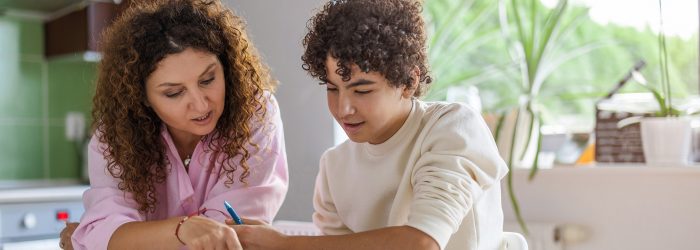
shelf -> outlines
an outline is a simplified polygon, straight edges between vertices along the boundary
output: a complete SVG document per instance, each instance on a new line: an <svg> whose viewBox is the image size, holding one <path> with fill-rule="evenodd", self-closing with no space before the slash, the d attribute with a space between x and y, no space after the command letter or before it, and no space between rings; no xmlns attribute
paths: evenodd
<svg viewBox="0 0 700 250"><path fill-rule="evenodd" d="M548 175L560 175L581 174L585 175L592 174L628 174L632 173L649 174L700 174L700 165L684 166L655 167L642 164L597 164L599 165L579 166L571 166L557 165L551 168L538 169L537 175L547 174ZM519 168L514 171L514 176L528 175L531 169Z"/></svg>

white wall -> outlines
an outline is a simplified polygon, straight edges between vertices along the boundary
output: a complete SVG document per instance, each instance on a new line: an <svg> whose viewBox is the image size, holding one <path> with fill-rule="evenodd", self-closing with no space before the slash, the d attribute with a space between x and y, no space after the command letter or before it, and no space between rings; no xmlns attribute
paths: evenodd
<svg viewBox="0 0 700 250"><path fill-rule="evenodd" d="M526 221L533 223L562 223L582 226L588 233L588 237L581 242L564 245L565 250L610 250L633 249L637 250L700 249L698 241L700 230L700 167L671 168L667 167L630 167L610 166L587 168L558 168L541 170L532 182L527 182L527 170L517 170L514 176L515 192L520 201L520 207ZM502 198L505 217L507 221L514 221L511 204L508 198L504 180Z"/></svg>
<svg viewBox="0 0 700 250"><path fill-rule="evenodd" d="M327 110L325 99L325 89L318 85L318 81L310 77L301 69L302 40L306 30L306 22L312 15L314 10L322 5L322 0L273 1L269 0L227 0L223 1L247 21L249 35L267 63L272 69L273 76L281 82L276 95L280 105L284 128L290 176L289 192L277 219L298 220L310 221L313 210L312 203L313 186L318 167L320 156L325 150L333 145L333 121Z"/></svg>

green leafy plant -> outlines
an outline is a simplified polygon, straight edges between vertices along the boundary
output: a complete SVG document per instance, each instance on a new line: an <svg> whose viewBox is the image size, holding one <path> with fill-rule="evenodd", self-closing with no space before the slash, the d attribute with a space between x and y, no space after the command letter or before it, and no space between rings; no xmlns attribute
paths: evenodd
<svg viewBox="0 0 700 250"><path fill-rule="evenodd" d="M680 116L681 112L672 106L671 102L672 98L670 96L670 87L664 85L670 85L662 80L661 83L663 92L658 91L657 89L649 85L646 80L638 75L639 76L635 76L636 81L644 88L652 94L655 100L659 106L659 110L655 114L655 116L660 117L675 117ZM634 74L639 74L638 72L634 72ZM666 95L669 98L665 98Z"/></svg>
<svg viewBox="0 0 700 250"><path fill-rule="evenodd" d="M653 114L658 117L676 117L682 114L678 109L673 107L668 61L668 55L666 41L666 37L663 28L663 14L662 1L658 0L659 10L659 30L657 35L660 78L659 83L661 91L650 85L638 70L632 71L632 78L641 86L652 94L660 109ZM644 61L639 62L644 66Z"/></svg>
<svg viewBox="0 0 700 250"><path fill-rule="evenodd" d="M498 66L489 59L492 55L479 51L483 46L496 41L500 38L499 27L492 22L498 6L485 1L463 0L432 0L426 2L424 10L429 34L428 47L429 60L431 67L431 74L434 80L426 97L429 100L444 100L449 87L456 86L462 86L477 85L498 76Z"/></svg>
<svg viewBox="0 0 700 250"><path fill-rule="evenodd" d="M535 147L532 165L529 175L529 180L533 179L538 170L539 153L541 148L542 137L540 130L543 123L542 115L546 112L546 106L542 104L540 93L549 77L553 73L564 63L605 45L605 43L592 43L571 48L564 48L564 39L586 15L585 9L569 13L568 0L560 0L554 8L548 9L540 4L540 0L501 0L499 9L501 29L506 39L512 61L520 72L519 97L515 107L515 119L510 140L510 148L507 159L508 165L512 172L514 164L525 158L525 154L531 146ZM523 232L528 235L528 230L521 213L517 199L514 192L513 177L510 173L507 178L507 187L511 202L518 222ZM522 152L516 152L515 143L520 132L518 124L527 123L524 132L526 133L525 148ZM503 113L496 129L496 137L499 138L507 113ZM528 143L534 139L534 143Z"/></svg>
<svg viewBox="0 0 700 250"><path fill-rule="evenodd" d="M660 81L661 91L648 84L644 78L637 75L636 79L639 84L652 93L659 106L659 111L657 111L655 115L661 117L676 117L680 115L680 111L672 107L672 97L668 65L668 55L666 43L666 37L663 28L663 16L662 1L658 0L659 8L659 22L658 43L659 51L660 73Z"/></svg>

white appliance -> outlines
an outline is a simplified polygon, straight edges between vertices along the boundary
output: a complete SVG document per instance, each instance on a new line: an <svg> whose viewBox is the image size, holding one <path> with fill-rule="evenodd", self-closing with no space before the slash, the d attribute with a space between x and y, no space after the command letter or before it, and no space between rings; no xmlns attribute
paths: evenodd
<svg viewBox="0 0 700 250"><path fill-rule="evenodd" d="M53 186L12 188L0 189L0 250L60 249L58 245L59 233L64 227L66 221L77 222L83 214L82 194L89 187L81 185L72 185L70 186Z"/></svg>

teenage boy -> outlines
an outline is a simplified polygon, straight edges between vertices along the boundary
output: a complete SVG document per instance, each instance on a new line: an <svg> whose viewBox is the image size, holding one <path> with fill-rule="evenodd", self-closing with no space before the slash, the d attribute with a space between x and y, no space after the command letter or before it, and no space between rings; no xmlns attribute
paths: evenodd
<svg viewBox="0 0 700 250"><path fill-rule="evenodd" d="M507 172L507 166L500 157L491 134L481 116L463 104L435 103L424 102L417 99L431 81L428 71L424 25L421 15L422 7L420 1L402 0L338 0L329 2L309 21L309 30L304 40L303 68L326 86L329 111L348 135L349 140L325 152L321 159L315 189L313 222L325 236L284 236L268 226L233 226L245 249L498 249L503 223L500 182ZM247 219L247 223L260 224Z"/></svg>

